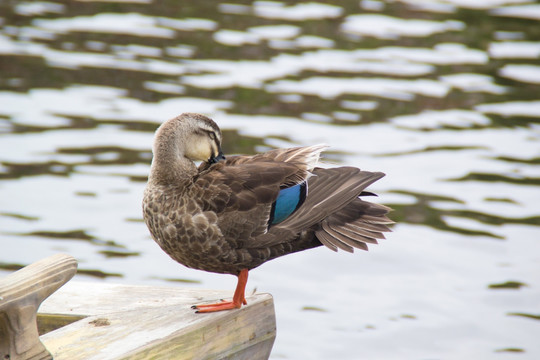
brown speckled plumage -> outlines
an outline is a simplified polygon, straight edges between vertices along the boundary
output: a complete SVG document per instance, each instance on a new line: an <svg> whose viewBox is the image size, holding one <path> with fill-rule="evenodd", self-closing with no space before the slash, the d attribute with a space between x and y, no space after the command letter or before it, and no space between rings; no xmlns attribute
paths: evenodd
<svg viewBox="0 0 540 360"><path fill-rule="evenodd" d="M360 197L367 186L384 176L384 173L363 171L352 167L341 167L325 169L315 167L320 153L326 147L320 145L287 149L279 149L253 156L232 156L215 163L215 159L221 158L221 132L212 120L202 115L186 113L164 123L157 131L153 148L154 156L148 183L144 193L143 208L144 219L155 241L175 260L188 267L212 272L239 275L242 270L249 270L279 256L323 245L335 251L339 249L352 252L354 248L367 249L366 243L377 243L392 221L385 217L389 210L384 206L363 201ZM308 185L307 197L295 212L279 224L269 225L270 214L280 189L306 181ZM195 165L194 160L204 160L198 169Z"/></svg>

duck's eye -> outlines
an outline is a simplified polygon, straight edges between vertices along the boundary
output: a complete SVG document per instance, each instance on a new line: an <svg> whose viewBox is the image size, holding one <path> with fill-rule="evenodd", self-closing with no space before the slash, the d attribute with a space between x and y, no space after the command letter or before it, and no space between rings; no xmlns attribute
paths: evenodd
<svg viewBox="0 0 540 360"><path fill-rule="evenodd" d="M216 136L215 133L211 132L207 133L209 134L210 139L214 141L216 140Z"/></svg>

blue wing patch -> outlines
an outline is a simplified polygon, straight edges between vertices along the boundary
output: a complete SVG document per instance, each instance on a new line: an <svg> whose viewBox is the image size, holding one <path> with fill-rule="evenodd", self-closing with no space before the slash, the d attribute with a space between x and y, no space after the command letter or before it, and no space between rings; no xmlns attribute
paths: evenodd
<svg viewBox="0 0 540 360"><path fill-rule="evenodd" d="M272 206L269 222L269 225L274 225L283 221L287 218L302 205L306 197L307 191L307 184L306 182L287 188L281 189L276 200Z"/></svg>

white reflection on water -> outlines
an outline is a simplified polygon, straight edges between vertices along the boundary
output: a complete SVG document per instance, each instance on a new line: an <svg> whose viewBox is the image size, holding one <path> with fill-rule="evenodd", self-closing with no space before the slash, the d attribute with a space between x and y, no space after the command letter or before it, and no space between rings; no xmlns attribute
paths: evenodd
<svg viewBox="0 0 540 360"><path fill-rule="evenodd" d="M317 36L305 35L307 36L301 36L296 39L296 45L301 48L332 48L335 44L333 40Z"/></svg>
<svg viewBox="0 0 540 360"><path fill-rule="evenodd" d="M540 42L516 41L507 41L505 42L494 42L489 45L489 52L490 56L494 58L527 59L536 59L540 57Z"/></svg>
<svg viewBox="0 0 540 360"><path fill-rule="evenodd" d="M163 52L160 48L156 47L147 46L131 44L129 45L112 45L111 50L118 55L123 54L127 54L131 57L141 56L150 57L161 57Z"/></svg>
<svg viewBox="0 0 540 360"><path fill-rule="evenodd" d="M49 13L63 13L65 8L63 4L41 1L37 1L33 2L20 2L15 5L15 13L25 16L30 16L41 15Z"/></svg>
<svg viewBox="0 0 540 360"><path fill-rule="evenodd" d="M253 33L261 39L287 39L292 38L298 35L301 31L298 26L288 25L269 25L267 26L261 26L251 27L246 30L250 33Z"/></svg>
<svg viewBox="0 0 540 360"><path fill-rule="evenodd" d="M487 290L485 282L503 278L522 278L526 270L532 273L526 277L538 286L532 272L537 272L538 257L532 254L524 255L520 249L534 247L534 232L524 233L516 245L482 239L472 243L463 237L450 234L438 235L426 228L405 225L398 228L400 241L388 241L378 248L372 248L369 254L358 254L351 256L331 257L322 251L315 251L308 257L293 256L289 261L276 260L251 278L275 282L272 289L278 308L300 308L307 305L324 308L326 312L304 312L305 326L300 333L291 334L280 341L299 358L381 359L432 358L481 359L507 357L491 352L490 347L503 348L508 344L529 349L525 358L538 353L538 346L531 343L537 325L533 320L519 325L517 319L505 315L507 307L530 311L537 308L538 290L532 289L523 290L530 296L520 296L519 292ZM295 325L292 313L278 319L278 333ZM338 273L331 271L312 271L314 263L325 269L341 269ZM516 261L523 262L523 270L513 266ZM298 277L307 279L308 284L298 284ZM295 300L303 296L312 300L302 302ZM521 335L508 331L519 327ZM280 352L277 348L274 357L279 358ZM359 296L351 296L351 291Z"/></svg>
<svg viewBox="0 0 540 360"><path fill-rule="evenodd" d="M461 90L467 92L484 92L494 94L502 94L509 90L504 87L499 85L493 84L494 80L491 76L477 74L467 73L463 73L459 74L455 74L440 76L439 78L442 82L450 84L453 87Z"/></svg>
<svg viewBox="0 0 540 360"><path fill-rule="evenodd" d="M220 60L197 60L189 61L190 67L204 73L195 75L187 75L182 78L182 82L198 87L207 88L224 88L235 86L260 88L265 81L271 80L297 74L303 71L311 70L321 72L339 71L354 73L362 72L366 73L405 76L417 76L429 74L434 70L434 65L469 64L482 64L487 62L488 58L485 52L474 49L469 49L461 44L439 44L433 48L416 48L384 47L371 50L361 49L352 51L334 50L325 50L309 51L299 55L281 54L272 58L268 61L256 61L242 60L238 61ZM424 93L444 94L449 87L442 83L430 82ZM286 92L300 92L297 88L305 86L299 85L293 89L289 89L293 81L285 81L269 85L266 89L273 92L280 88L282 84L287 84ZM408 87L407 81L388 79L391 85L380 85L389 88L400 87ZM235 45L242 45L251 40L233 38L229 40ZM307 93L317 93L325 90L308 84ZM490 85L483 87L492 92L498 93L501 88L495 85ZM380 93L380 87L367 92L359 93L375 95ZM367 84L368 91L376 84ZM341 79L344 84L352 79ZM334 83L339 83L339 79L332 78ZM366 79L367 82L376 83L370 79Z"/></svg>
<svg viewBox="0 0 540 360"><path fill-rule="evenodd" d="M147 81L143 83L143 85L145 89L161 93L176 94L183 94L185 91L185 87L181 85L159 82Z"/></svg>
<svg viewBox="0 0 540 360"><path fill-rule="evenodd" d="M298 26L288 25L268 25L266 26L256 26L248 28L247 31L242 31L222 29L214 33L213 37L216 42L230 46L240 46L248 44L257 44L268 39L270 45L275 41L291 39L297 37L301 31ZM313 36L302 36L293 41L286 41L291 44L290 48L299 47L330 47L334 44L331 40Z"/></svg>
<svg viewBox="0 0 540 360"><path fill-rule="evenodd" d="M395 18L383 15L367 14L361 15L351 15L346 18L341 28L343 32L366 36L371 36L382 39L395 39L402 36L421 37L443 32L463 30L465 26L463 22L452 20L447 20L443 22L438 21Z"/></svg>
<svg viewBox="0 0 540 360"><path fill-rule="evenodd" d="M102 86L72 86L62 90L40 89L33 90L28 94L24 94L8 92L0 92L0 100L4 105L0 110L0 114L7 115L16 123L54 127L67 122L64 116L91 117L95 119L105 119L139 121L145 119L159 123L163 120L161 116L168 118L175 116L182 112L201 112L206 113L228 108L232 105L229 101L210 100L198 98L181 97L175 98L169 98L156 103L148 103L132 98L126 97L127 90ZM70 99L69 103L65 99Z"/></svg>
<svg viewBox="0 0 540 360"><path fill-rule="evenodd" d="M192 57L197 49L194 46L184 45L181 44L174 47L167 47L165 50L167 54L168 55L178 57Z"/></svg>
<svg viewBox="0 0 540 360"><path fill-rule="evenodd" d="M445 125L461 128L471 127L477 125L487 125L491 123L490 119L486 116L475 111L453 109L449 110L442 110L440 111L428 110L418 114L410 115L403 115L390 119L393 123L401 127L416 129L435 129L440 128Z"/></svg>
<svg viewBox="0 0 540 360"><path fill-rule="evenodd" d="M226 45L231 46L240 46L248 44L256 44L260 42L260 37L254 33L250 33L242 31L230 30L223 29L218 31L214 33L213 37L216 42Z"/></svg>
<svg viewBox="0 0 540 360"><path fill-rule="evenodd" d="M335 18L341 16L343 13L343 8L336 6L327 4L311 2L309 3L301 3L290 6L283 6L286 4L273 1L255 1L253 5L253 11L255 15L265 18L272 19L277 19L297 21L331 18Z"/></svg>
<svg viewBox="0 0 540 360"><path fill-rule="evenodd" d="M158 56L155 51L150 47L136 46L132 45L119 47L115 46L110 47L117 52L114 54L87 52L79 52L59 50L50 48L43 44L34 43L30 44L20 41L15 41L0 34L0 53L7 54L15 54L33 56L38 56L44 59L50 67L55 67L75 69L86 67L104 68L148 72L157 74L172 75L178 75L183 74L186 70L186 66L180 63L151 59L134 60L139 55L149 56L153 58Z"/></svg>
<svg viewBox="0 0 540 360"><path fill-rule="evenodd" d="M533 83L540 84L540 66L536 65L516 64L508 64L499 69L499 74L504 77L528 83Z"/></svg>
<svg viewBox="0 0 540 360"><path fill-rule="evenodd" d="M415 95L421 95L433 97L442 97L446 95L451 88L447 85L436 81L419 79L417 80L408 80L381 78L344 78L322 77L312 77L301 81L279 80L265 87L268 92L297 93L309 95L316 95L323 98L334 98L340 95L346 94L369 95L388 99L403 100L405 101L414 99Z"/></svg>
<svg viewBox="0 0 540 360"><path fill-rule="evenodd" d="M33 21L33 25L38 28L51 31L58 33L65 33L73 31L100 32L104 33L127 34L147 37L149 36L171 38L175 34L174 30L159 26L159 22L153 17L135 13L125 14L104 13L91 16L80 16L71 18L47 20L43 19L37 19Z"/></svg>
<svg viewBox="0 0 540 360"><path fill-rule="evenodd" d="M485 113L492 114L497 114L505 116L520 116L531 117L536 118L540 116L540 101L512 101L510 102L495 103L485 104L480 104L475 106L475 110Z"/></svg>
<svg viewBox="0 0 540 360"><path fill-rule="evenodd" d="M525 5L521 5L511 6L502 7L490 10L491 13L498 16L511 17L524 18L529 19L540 20L540 4L529 4Z"/></svg>
<svg viewBox="0 0 540 360"><path fill-rule="evenodd" d="M175 19L163 17L154 17L133 13L125 14L103 13L92 16L80 16L71 18L46 20L44 19L36 19L32 23L35 27L61 34L76 31L136 35L134 36L172 38L175 34L174 30L201 31L210 31L215 29L217 25L214 21L206 19L195 19L191 18L183 19Z"/></svg>
<svg viewBox="0 0 540 360"><path fill-rule="evenodd" d="M352 52L354 57L360 59L384 60L395 59L404 60L412 62L440 65L461 64L483 64L488 62L488 57L486 53L478 49L472 49L457 43L439 43L431 48L409 47L400 47L394 46L382 47L370 50L357 50Z"/></svg>
<svg viewBox="0 0 540 360"><path fill-rule="evenodd" d="M345 101L340 102L340 106L346 109L353 110L360 110L367 111L376 109L378 107L378 103L375 101L357 101L343 100Z"/></svg>
<svg viewBox="0 0 540 360"><path fill-rule="evenodd" d="M473 1L465 0L398 0L398 1L409 4L416 7L417 6L421 8L436 9L440 6L440 10L446 9L451 11L451 12L455 11L455 7L459 7L473 9L491 9L495 7L504 5L513 4L527 3L532 0L477 0ZM442 12L449 12L447 11L439 11Z"/></svg>

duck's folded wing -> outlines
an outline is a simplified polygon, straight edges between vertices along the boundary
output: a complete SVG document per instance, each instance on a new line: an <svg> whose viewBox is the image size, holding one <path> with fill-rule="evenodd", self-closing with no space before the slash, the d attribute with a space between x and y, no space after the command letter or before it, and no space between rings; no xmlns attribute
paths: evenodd
<svg viewBox="0 0 540 360"><path fill-rule="evenodd" d="M209 210L218 212L231 211L247 211L257 207L261 204L270 205L276 200L281 189L288 188L305 182L318 160L321 152L328 146L324 145L316 145L314 146L271 150L271 151L253 156L227 156L227 159L211 166L205 163L201 164L196 182L197 187L206 190L205 198L208 202Z"/></svg>
<svg viewBox="0 0 540 360"><path fill-rule="evenodd" d="M297 147L282 149L276 149L270 150L264 153L258 154L251 156L227 156L224 162L225 164L232 165L267 162L269 161L279 165L279 163L287 163L292 164L304 171L308 172L314 169L319 160L321 152L325 150L328 146L324 144L302 147ZM208 168L208 164L202 163L200 170Z"/></svg>
<svg viewBox="0 0 540 360"><path fill-rule="evenodd" d="M314 176L311 177L308 183L308 196L302 207L283 223L283 225L292 228L305 228L309 223L314 224L319 222L338 211L357 198L365 188L386 175L381 172L373 172L363 171L354 167L340 167L326 169L316 168L313 172Z"/></svg>
<svg viewBox="0 0 540 360"><path fill-rule="evenodd" d="M313 145L313 146L289 148L287 149L275 149L255 156L253 159L260 157L264 159L272 159L272 161L291 163L305 170L310 171L314 169L319 160L321 152L328 148L328 145L323 144Z"/></svg>
<svg viewBox="0 0 540 360"><path fill-rule="evenodd" d="M304 182L309 173L299 168L293 164L268 161L256 161L258 162L231 163L224 162L213 165L209 170L200 174L196 181L196 187L201 189L200 197L204 203L203 207L205 211L214 211L218 216L219 224L224 236L229 238L248 239L266 233L271 219L272 204L276 201L282 188L292 186Z"/></svg>
<svg viewBox="0 0 540 360"><path fill-rule="evenodd" d="M308 182L308 195L301 207L283 222L273 227L269 233L260 239L259 246L270 246L282 241L286 241L303 230L311 228L322 243L333 250L340 248L349 251L351 247L365 248L364 244L360 244L380 237L381 231L388 231L387 224L392 222L384 215L390 210L382 205L365 202L358 198L364 189L374 182L383 177L385 173L363 171L353 167L341 167L327 169L315 168ZM359 228L359 232L365 235L366 241L362 240L361 234L353 236L354 227Z"/></svg>

